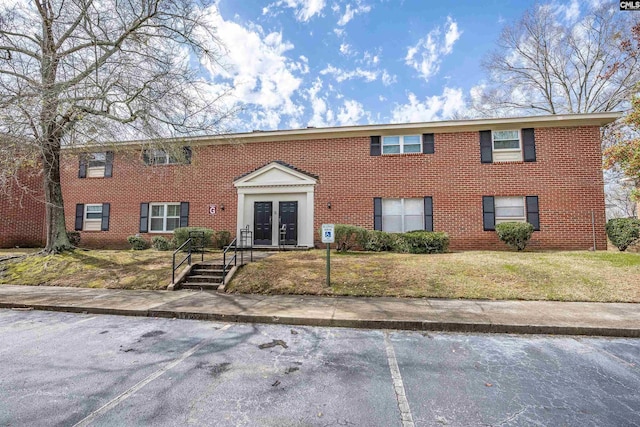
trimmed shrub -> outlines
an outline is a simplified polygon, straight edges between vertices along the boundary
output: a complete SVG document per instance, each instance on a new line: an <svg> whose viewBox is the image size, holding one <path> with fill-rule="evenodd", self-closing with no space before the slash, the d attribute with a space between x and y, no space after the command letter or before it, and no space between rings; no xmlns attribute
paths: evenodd
<svg viewBox="0 0 640 427"><path fill-rule="evenodd" d="M230 244L232 240L230 231L222 230L215 233L215 247L219 249L221 249Z"/></svg>
<svg viewBox="0 0 640 427"><path fill-rule="evenodd" d="M155 236L151 238L151 243L153 247L153 248L159 251L167 251L171 249L171 243L169 240L162 236Z"/></svg>
<svg viewBox="0 0 640 427"><path fill-rule="evenodd" d="M199 231L204 232L204 247L211 247L214 234L214 230L208 228L202 227L183 227L174 229L174 234L173 241L176 248L180 247L189 237L189 232L194 231Z"/></svg>
<svg viewBox="0 0 640 427"><path fill-rule="evenodd" d="M133 250L144 250L149 249L150 245L148 241L141 237L136 235L132 235L127 238L128 243L130 244Z"/></svg>
<svg viewBox="0 0 640 427"><path fill-rule="evenodd" d="M427 231L417 230L402 234L401 237L406 244L409 253L418 254L445 253L449 244L449 237L447 233L441 232L431 232Z"/></svg>
<svg viewBox="0 0 640 427"><path fill-rule="evenodd" d="M79 231L67 231L67 236L70 242L73 246L78 247L79 244L81 239L81 236Z"/></svg>
<svg viewBox="0 0 640 427"><path fill-rule="evenodd" d="M625 251L628 247L636 242L640 239L640 220L632 218L616 218L608 221L606 225L606 232L608 237L612 243L614 245L621 251Z"/></svg>
<svg viewBox="0 0 640 427"><path fill-rule="evenodd" d="M340 252L346 252L359 246L361 249L366 242L367 230L361 227L351 225L339 224L335 224L335 242L336 250Z"/></svg>
<svg viewBox="0 0 640 427"><path fill-rule="evenodd" d="M505 223L500 223L495 226L496 232L500 240L518 251L524 250L530 239L534 230L533 224L521 222L503 222Z"/></svg>
<svg viewBox="0 0 640 427"><path fill-rule="evenodd" d="M376 230L366 232L365 241L363 245L363 249L367 251L379 252L390 251L393 249L394 238L392 234L385 232Z"/></svg>

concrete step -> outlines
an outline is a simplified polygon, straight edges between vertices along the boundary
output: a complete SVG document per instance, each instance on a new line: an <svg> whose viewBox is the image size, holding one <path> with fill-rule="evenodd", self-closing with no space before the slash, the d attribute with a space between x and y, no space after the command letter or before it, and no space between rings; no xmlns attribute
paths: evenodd
<svg viewBox="0 0 640 427"><path fill-rule="evenodd" d="M208 283L206 282L214 283L218 283L222 282L222 274L216 275L193 274L187 277L186 282L197 283Z"/></svg>
<svg viewBox="0 0 640 427"><path fill-rule="evenodd" d="M181 289L199 290L206 291L216 291L221 285L221 283L195 283L183 282L180 286Z"/></svg>
<svg viewBox="0 0 640 427"><path fill-rule="evenodd" d="M208 269L200 268L198 269L192 269L190 273L190 274L195 275L221 275L223 274L223 270L222 268L218 269ZM229 269L227 269L228 273Z"/></svg>

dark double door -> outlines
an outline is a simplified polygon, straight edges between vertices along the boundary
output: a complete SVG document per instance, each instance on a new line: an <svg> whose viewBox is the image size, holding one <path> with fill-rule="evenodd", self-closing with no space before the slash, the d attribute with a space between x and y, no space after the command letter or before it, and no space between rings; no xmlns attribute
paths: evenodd
<svg viewBox="0 0 640 427"><path fill-rule="evenodd" d="M273 202L254 202L254 245L272 245L273 227ZM283 233L277 233L284 236L284 244L291 245L297 244L297 202L279 202L279 231L283 231Z"/></svg>

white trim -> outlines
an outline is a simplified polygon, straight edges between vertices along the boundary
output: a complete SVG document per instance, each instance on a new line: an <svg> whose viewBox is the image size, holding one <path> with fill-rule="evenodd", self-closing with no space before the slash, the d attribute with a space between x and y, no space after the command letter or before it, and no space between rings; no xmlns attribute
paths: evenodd
<svg viewBox="0 0 640 427"><path fill-rule="evenodd" d="M491 128L496 130L533 127L537 128L548 127L579 126L603 126L616 120L622 116L622 112L607 112L605 113L569 114L502 118L442 121L412 123L368 125L267 131L263 131L205 136L186 138L168 138L158 141L164 143L177 143L189 145L232 144L258 142L298 140L313 140L321 138L344 137L365 137L373 135L393 135L401 131L405 133L418 133L467 132L483 130ZM116 146L123 146L132 145L136 146L154 144L153 140L132 140L118 142ZM71 149L79 147L68 146L63 149Z"/></svg>
<svg viewBox="0 0 640 427"><path fill-rule="evenodd" d="M523 161L523 147L521 129L501 129L497 130L491 130L492 150L493 162L514 162ZM513 131L517 132L518 136L518 142L519 148L495 148L495 139L494 137L495 133L500 131Z"/></svg>
<svg viewBox="0 0 640 427"><path fill-rule="evenodd" d="M148 226L148 233L173 233L173 230L167 230L167 220L178 218L178 226L175 228L179 228L180 224L180 202L166 202L162 203L149 203ZM163 230L152 230L151 226L153 218L162 218L163 222ZM153 216L152 208L155 206L163 206L163 216ZM168 206L178 206L178 216L168 216Z"/></svg>
<svg viewBox="0 0 640 427"><path fill-rule="evenodd" d="M494 196L494 206L495 224L503 222L527 222L527 213L526 198L523 196ZM513 217L505 216L499 217L497 214L498 208L496 204L497 199L521 199L522 201L523 212L524 216Z"/></svg>
<svg viewBox="0 0 640 427"><path fill-rule="evenodd" d="M238 198L237 219L237 236L241 235L239 231L248 225L250 230L253 230L254 222L254 202L272 202L272 214L275 218L272 222L272 246L277 247L278 243L279 202L286 201L298 201L298 245L312 247L314 243L314 195L316 179L308 175L276 162L273 162L234 181L234 185L237 189Z"/></svg>
<svg viewBox="0 0 640 427"><path fill-rule="evenodd" d="M381 136L381 154L384 155L413 154L418 154L423 152L423 146L422 135L410 134L412 135L387 135ZM405 137L418 137L419 144L419 150L415 152L405 153L405 145L417 145L415 144L405 144ZM394 146L399 146L399 153L385 153L384 150L385 146L384 141L385 138L399 138L399 144L386 145L387 147Z"/></svg>
<svg viewBox="0 0 640 427"><path fill-rule="evenodd" d="M425 230L425 224L424 201L423 198L408 197L406 198L382 198L382 210L381 214L382 224L382 231L388 232L390 231L385 230L385 217L395 216L400 216L401 222L401 231L393 231L400 233L417 230L415 229L407 230L407 226L405 224L406 216L417 216L415 215L410 215L406 214L405 205L405 200L416 200L421 202L421 226L420 230ZM385 215L385 202L390 200L400 200L401 204L401 213L398 215Z"/></svg>
<svg viewBox="0 0 640 427"><path fill-rule="evenodd" d="M85 204L84 208L83 219L83 224L82 231L101 231L102 220L103 204ZM95 218L89 219L87 216L89 212L88 207L100 207L100 218ZM90 212L93 213L98 213L96 212Z"/></svg>

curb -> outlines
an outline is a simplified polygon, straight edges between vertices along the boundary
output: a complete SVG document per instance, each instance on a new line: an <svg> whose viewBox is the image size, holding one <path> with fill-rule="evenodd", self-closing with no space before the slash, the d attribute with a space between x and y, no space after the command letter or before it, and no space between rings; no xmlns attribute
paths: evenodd
<svg viewBox="0 0 640 427"><path fill-rule="evenodd" d="M72 306L58 306L31 304L16 304L0 302L0 308L13 309L30 309L47 311L126 316L170 318L241 323L254 323L303 326L338 327L361 329L386 329L420 331L476 333L523 334L564 335L640 338L640 329L579 326L522 325L502 324L425 321L346 319L337 319L269 316L235 314L231 315L216 313L180 312L164 310L135 310Z"/></svg>

